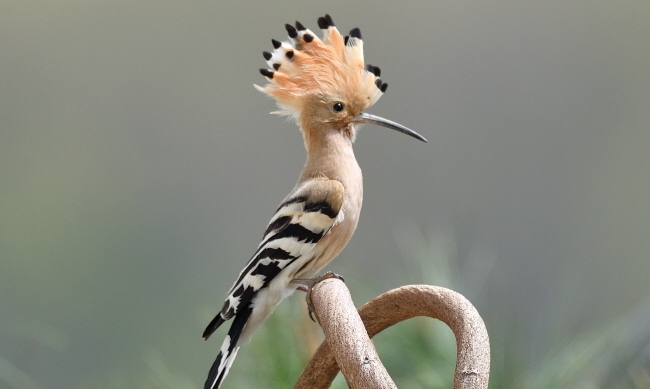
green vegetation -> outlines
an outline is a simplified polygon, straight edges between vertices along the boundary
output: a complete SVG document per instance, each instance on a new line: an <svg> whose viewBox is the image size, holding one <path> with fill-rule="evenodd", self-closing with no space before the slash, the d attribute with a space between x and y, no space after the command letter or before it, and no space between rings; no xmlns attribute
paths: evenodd
<svg viewBox="0 0 650 389"><path fill-rule="evenodd" d="M605 328L593 328L583 331L581 336L558 341L547 349L541 361L520 371L507 371L506 366L520 366L517 353L507 351L523 349L530 346L523 343L515 347L506 348L499 332L491 333L492 355L491 388L582 389L602 388L625 389L650 388L650 317L650 306L645 306L637 312L621 319ZM225 388L287 388L292 386L323 337L318 325L309 319L303 301L293 298L281 305L253 338L250 344L242 348L225 384ZM400 389L435 388L450 388L455 364L455 342L452 332L442 323L430 319L416 318L390 328L375 337L375 343L382 361ZM415 258L414 274L426 275L416 282L434 283L459 290L471 290L470 294L480 294L480 289L472 289L471 285L481 285L489 274L493 259L478 263L466 262L462 270L457 266L453 240L438 235L416 240L403 240L403 248L414 248L404 255ZM109 379L95 378L83 381L78 388L103 389L133 388L156 389L183 389L196 388L199 384L181 372L170 370L172 360L157 351L150 351L143 356L141 366L132 366L132 370L108 374ZM5 324L5 331L29 339L39 346L65 352L69 341L66 336L55 329L27 322ZM50 386L36 383L26 374L0 355L0 382L10 388L46 389ZM332 387L336 389L348 387L340 374Z"/></svg>

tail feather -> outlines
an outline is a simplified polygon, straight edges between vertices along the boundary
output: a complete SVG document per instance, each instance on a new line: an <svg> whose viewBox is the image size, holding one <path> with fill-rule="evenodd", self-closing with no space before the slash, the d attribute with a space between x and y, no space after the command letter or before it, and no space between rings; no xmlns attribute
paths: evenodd
<svg viewBox="0 0 650 389"><path fill-rule="evenodd" d="M218 327L226 321L219 312L215 317L208 325L204 331L202 336L204 340L207 340Z"/></svg>
<svg viewBox="0 0 650 389"><path fill-rule="evenodd" d="M216 358L210 370L203 389L218 389L223 380L226 376L234 360L239 349L238 341L243 330L252 312L253 308L249 306L245 309L240 310L235 316L233 322Z"/></svg>

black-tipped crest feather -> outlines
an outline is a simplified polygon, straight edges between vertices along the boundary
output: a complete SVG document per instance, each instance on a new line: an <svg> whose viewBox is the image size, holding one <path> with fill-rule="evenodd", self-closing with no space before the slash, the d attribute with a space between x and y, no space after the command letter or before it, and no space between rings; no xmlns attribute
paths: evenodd
<svg viewBox="0 0 650 389"><path fill-rule="evenodd" d="M289 24L285 24L285 27L287 31L289 37L292 38L292 39L297 37L298 35L296 28Z"/></svg>

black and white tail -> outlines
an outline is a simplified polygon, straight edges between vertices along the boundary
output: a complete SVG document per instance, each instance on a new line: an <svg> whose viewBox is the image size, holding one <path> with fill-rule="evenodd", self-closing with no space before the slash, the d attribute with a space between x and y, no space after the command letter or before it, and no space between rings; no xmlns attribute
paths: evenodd
<svg viewBox="0 0 650 389"><path fill-rule="evenodd" d="M240 309L235 316L228 333L223 342L218 355L210 370L203 389L217 389L227 374L236 356L239 347L237 344L241 334L252 312L250 305L244 309ZM223 321L219 314L215 320L219 321L214 325L210 324L203 335L206 340L210 335Z"/></svg>
<svg viewBox="0 0 650 389"><path fill-rule="evenodd" d="M206 381L204 389L217 389L227 374L241 344L247 340L255 329L272 313L275 307L295 290L295 286L289 286L299 268L307 268L305 275L311 276L316 270L308 267L314 257L320 257L320 252L314 248L344 216L341 211L345 191L341 182L318 177L299 185L278 208L272 218L257 251L249 261L230 290L221 310L205 329L202 337L207 340L226 320L234 319Z"/></svg>

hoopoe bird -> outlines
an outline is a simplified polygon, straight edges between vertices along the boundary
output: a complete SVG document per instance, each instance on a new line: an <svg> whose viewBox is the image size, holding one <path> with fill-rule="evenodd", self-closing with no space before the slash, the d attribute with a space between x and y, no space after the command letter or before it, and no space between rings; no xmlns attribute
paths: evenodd
<svg viewBox="0 0 650 389"><path fill-rule="evenodd" d="M357 226L363 198L362 173L354 155L352 146L360 124L371 123L399 131L425 142L424 137L402 125L362 111L372 106L386 91L387 85L380 78L380 68L370 65L364 66L363 43L360 30L354 27L346 37L341 36L330 15L318 18L318 25L323 31L324 36L322 40L298 21L294 26L286 24L289 40L284 42L272 40L275 51L262 53L270 68L259 70L269 83L265 87L255 86L258 90L274 98L279 108L274 114L290 116L296 121L302 132L307 153L307 159L296 185L281 203L272 217L257 249L231 288L220 312L209 324L202 335L207 340L214 331L227 320L234 319L205 383L204 389L214 389L219 387L227 374L240 347L272 312L279 303L298 289L304 289L302 281L313 276L338 255L350 240Z"/></svg>

